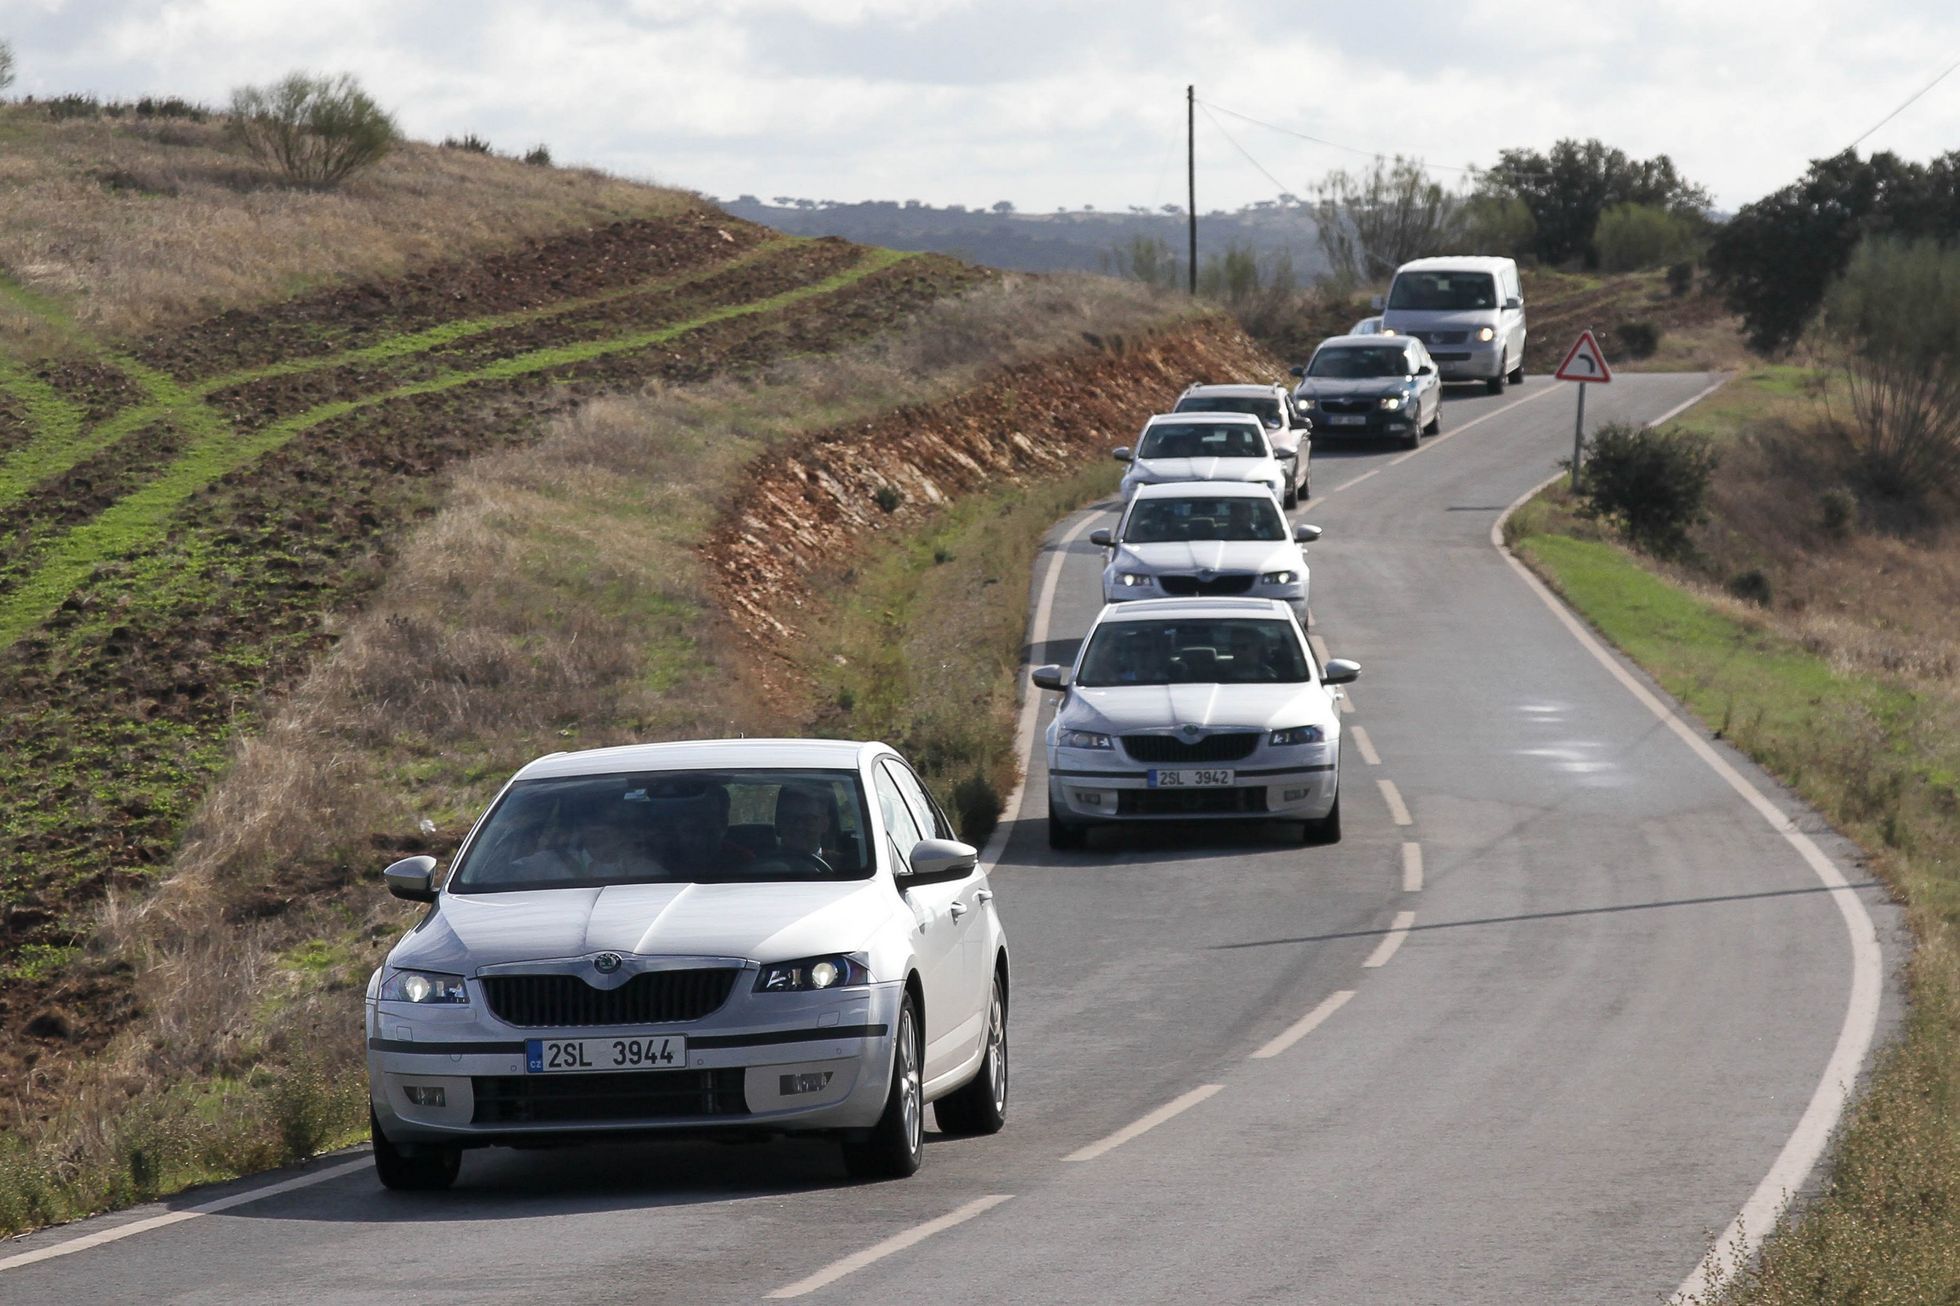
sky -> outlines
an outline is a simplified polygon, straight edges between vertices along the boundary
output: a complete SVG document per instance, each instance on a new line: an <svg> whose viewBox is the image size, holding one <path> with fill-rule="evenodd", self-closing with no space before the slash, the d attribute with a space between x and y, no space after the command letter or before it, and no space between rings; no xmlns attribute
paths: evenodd
<svg viewBox="0 0 1960 1306"><path fill-rule="evenodd" d="M1331 169L1369 166L1371 151L1421 158L1446 179L1509 148L1546 149L1561 137L1598 138L1638 158L1664 153L1728 211L1800 177L1809 161L1841 150L1960 57L1960 5L1947 0L1567 0L1408 0L1367 3L1258 0L148 0L0 0L0 36L15 48L18 94L174 95L221 105L235 86L270 81L293 69L352 74L418 139L475 133L507 152L547 143L555 159L718 195L990 205L1005 198L1026 212L1184 202L1185 85L1196 84L1199 209L1231 209L1287 191L1306 196ZM1860 146L1922 160L1960 146L1960 72L1953 73Z"/></svg>

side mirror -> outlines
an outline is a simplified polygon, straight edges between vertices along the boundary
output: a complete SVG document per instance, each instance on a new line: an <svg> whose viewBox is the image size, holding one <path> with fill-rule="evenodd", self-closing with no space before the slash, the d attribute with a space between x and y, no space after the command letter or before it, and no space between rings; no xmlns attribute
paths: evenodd
<svg viewBox="0 0 1960 1306"><path fill-rule="evenodd" d="M1329 660L1322 669L1322 684L1329 686L1351 683L1358 679L1361 669L1358 664L1350 660L1337 658Z"/></svg>
<svg viewBox="0 0 1960 1306"><path fill-rule="evenodd" d="M915 845L908 856L908 872L904 877L905 884L928 884L965 878L977 867L978 853L973 846L953 840L925 839Z"/></svg>
<svg viewBox="0 0 1960 1306"><path fill-rule="evenodd" d="M1112 455L1117 461L1126 462L1131 462L1135 459L1130 447L1117 447L1112 451Z"/></svg>
<svg viewBox="0 0 1960 1306"><path fill-rule="evenodd" d="M1384 297L1378 294L1371 297L1370 302L1370 308L1376 312L1380 312L1384 307Z"/></svg>
<svg viewBox="0 0 1960 1306"><path fill-rule="evenodd" d="M1521 297L1512 296L1506 298L1503 303L1503 308L1508 311L1520 309L1524 306Z"/></svg>
<svg viewBox="0 0 1960 1306"><path fill-rule="evenodd" d="M1113 537L1111 531L1105 528L1099 528L1092 531L1089 536L1090 542L1094 545L1106 548L1113 547Z"/></svg>
<svg viewBox="0 0 1960 1306"><path fill-rule="evenodd" d="M1031 680L1034 685L1041 689L1059 692L1067 688L1067 673L1059 665L1047 664L1033 668L1031 672Z"/></svg>
<svg viewBox="0 0 1960 1306"><path fill-rule="evenodd" d="M420 855L397 861L386 868L382 874L391 894L400 899L418 902L434 902L438 896L433 884L433 876L437 863L435 857Z"/></svg>
<svg viewBox="0 0 1960 1306"><path fill-rule="evenodd" d="M1303 544L1316 542L1323 534L1323 529L1311 524L1300 523L1295 525L1293 535L1294 541Z"/></svg>
<svg viewBox="0 0 1960 1306"><path fill-rule="evenodd" d="M1296 378L1305 378L1306 370L1304 365L1295 365L1289 369L1290 375Z"/></svg>

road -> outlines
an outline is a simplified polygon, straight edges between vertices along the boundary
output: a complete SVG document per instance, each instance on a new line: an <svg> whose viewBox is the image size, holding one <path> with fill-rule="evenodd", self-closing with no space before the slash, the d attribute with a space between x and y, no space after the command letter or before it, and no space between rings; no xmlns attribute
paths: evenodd
<svg viewBox="0 0 1960 1306"><path fill-rule="evenodd" d="M1365 668L1348 701L1343 843L1308 849L1279 829L1098 834L1084 853L1050 853L1039 755L993 876L1015 959L1011 1123L990 1140L929 1140L925 1171L908 1182L850 1185L828 1145L645 1145L605 1152L471 1153L454 1193L421 1197L380 1191L361 1153L26 1238L0 1248L0 1302L336 1302L340 1301L839 1302L1654 1302L1672 1295L1753 1197L1757 1217L1801 1182L1871 1037L1897 1019L1898 920L1846 848L1738 756L1669 725L1636 695L1643 679L1588 647L1490 542L1492 522L1570 449L1570 391L1537 378L1503 396L1451 394L1441 436L1416 453L1322 446L1315 454L1315 499L1294 515L1328 532L1311 551L1316 636ZM1099 552L1085 542L1106 511L1062 523L1035 579L1048 604L1032 661L1066 661L1098 607ZM1705 389L1709 377L1623 375L1589 399L1592 420L1656 418ZM1764 813L1788 813L1822 854L1782 831ZM1826 853L1852 884L1830 889Z"/></svg>

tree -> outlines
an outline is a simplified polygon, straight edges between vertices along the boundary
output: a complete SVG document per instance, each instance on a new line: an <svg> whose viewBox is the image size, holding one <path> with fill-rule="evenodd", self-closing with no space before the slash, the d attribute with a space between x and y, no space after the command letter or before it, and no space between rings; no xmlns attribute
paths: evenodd
<svg viewBox="0 0 1960 1306"><path fill-rule="evenodd" d="M10 43L0 40L0 89L4 89L12 84L15 78L15 59Z"/></svg>
<svg viewBox="0 0 1960 1306"><path fill-rule="evenodd" d="M1886 151L1862 159L1850 150L1812 163L1802 179L1744 207L1715 234L1706 262L1730 309L1743 317L1752 347L1769 353L1795 342L1822 301L1827 286L1844 271L1861 239L1871 234L1952 239L1960 235L1960 151L1950 152L1925 165L1906 162Z"/></svg>
<svg viewBox="0 0 1960 1306"><path fill-rule="evenodd" d="M1525 149L1502 150L1497 165L1479 176L1479 193L1515 196L1526 204L1534 221L1534 253L1545 263L1554 264L1581 257L1590 267L1597 263L1592 239L1602 213L1612 205L1627 203L1650 205L1683 215L1701 215L1712 203L1707 191L1681 177L1668 155L1638 161L1594 138L1583 142L1567 138L1556 143L1548 155Z"/></svg>
<svg viewBox="0 0 1960 1306"><path fill-rule="evenodd" d="M1600 267L1607 271L1628 271L1693 260L1696 254L1702 225L1698 220L1651 205L1626 203L1607 208L1598 221L1593 240Z"/></svg>
<svg viewBox="0 0 1960 1306"><path fill-rule="evenodd" d="M1368 170L1352 174L1342 170L1330 174L1316 189L1316 235L1336 279L1350 284L1379 281L1408 259L1445 252L1456 233L1463 198L1431 179L1419 163L1398 157L1392 162L1379 160Z"/></svg>
<svg viewBox="0 0 1960 1306"><path fill-rule="evenodd" d="M242 86L232 91L230 130L257 160L304 184L331 187L385 157L399 139L394 120L346 73L336 78L296 72L267 87Z"/></svg>
<svg viewBox="0 0 1960 1306"><path fill-rule="evenodd" d="M1532 254L1536 225L1528 206L1517 196L1480 192L1472 195L1465 204L1460 221L1460 234L1463 247L1481 254L1515 257Z"/></svg>
<svg viewBox="0 0 1960 1306"><path fill-rule="evenodd" d="M991 207L993 213L1004 216L1013 214L1016 210L1012 201L1002 200L994 203Z"/></svg>

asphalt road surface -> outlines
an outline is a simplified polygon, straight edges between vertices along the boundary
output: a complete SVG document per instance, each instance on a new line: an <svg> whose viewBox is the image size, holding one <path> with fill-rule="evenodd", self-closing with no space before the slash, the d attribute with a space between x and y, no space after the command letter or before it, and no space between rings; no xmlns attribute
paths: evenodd
<svg viewBox="0 0 1960 1306"><path fill-rule="evenodd" d="M1746 1238L1808 1175L1843 1093L1896 1014L1897 921L1845 847L1736 755L1662 719L1618 658L1592 650L1491 542L1493 521L1570 451L1571 390L1538 378L1501 396L1452 391L1440 436L1417 453L1320 443L1306 519L1328 531L1310 552L1316 637L1365 668L1347 703L1342 844L1306 849L1283 827L1099 833L1084 853L1049 852L1040 749L993 879L1015 959L1010 1124L996 1138L929 1141L925 1170L909 1182L851 1184L828 1144L651 1145L605 1150L470 1153L453 1193L409 1196L380 1190L362 1149L279 1174L20 1239L0 1248L0 1302L712 1302L794 1297L813 1302L1657 1302L1676 1292L1747 1205ZM1100 552L1085 542L1102 511L1063 522L1035 577L1040 661L1067 661L1099 606ZM1652 420L1703 391L1709 377L1624 375L1589 397L1589 419Z"/></svg>

